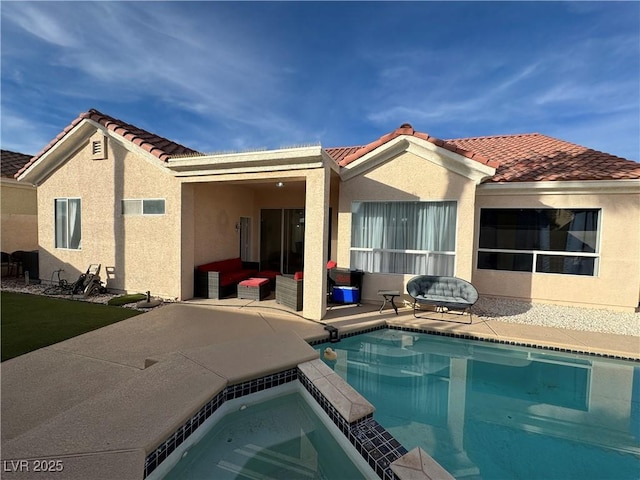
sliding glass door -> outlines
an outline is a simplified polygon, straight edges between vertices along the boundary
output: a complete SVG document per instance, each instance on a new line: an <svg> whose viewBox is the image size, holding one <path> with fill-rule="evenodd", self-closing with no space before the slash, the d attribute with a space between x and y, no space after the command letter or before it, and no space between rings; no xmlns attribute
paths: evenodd
<svg viewBox="0 0 640 480"><path fill-rule="evenodd" d="M303 269L305 224L304 209L262 209L261 214L260 254L261 270L275 270L287 274L292 274Z"/></svg>

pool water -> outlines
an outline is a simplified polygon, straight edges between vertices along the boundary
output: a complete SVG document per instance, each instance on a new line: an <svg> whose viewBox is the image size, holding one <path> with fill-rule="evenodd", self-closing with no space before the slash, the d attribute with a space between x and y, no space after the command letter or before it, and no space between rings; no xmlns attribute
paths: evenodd
<svg viewBox="0 0 640 480"><path fill-rule="evenodd" d="M366 479L365 475L356 467L324 424L300 393L294 392L238 408L224 416L198 443L190 447L174 467L162 478L169 479L213 479L217 480L236 479L306 479Z"/></svg>
<svg viewBox="0 0 640 480"><path fill-rule="evenodd" d="M419 445L456 478L509 479L640 479L640 367L638 363L509 346L477 341L384 329L347 338L330 345L339 354L336 361L324 361L377 408L373 417L409 450ZM321 353L328 345L324 344L316 347Z"/></svg>

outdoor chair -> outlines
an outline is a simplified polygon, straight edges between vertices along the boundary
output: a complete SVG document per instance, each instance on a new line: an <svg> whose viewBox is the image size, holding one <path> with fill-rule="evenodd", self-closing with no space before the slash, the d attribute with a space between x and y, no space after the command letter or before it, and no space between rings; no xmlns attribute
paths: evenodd
<svg viewBox="0 0 640 480"><path fill-rule="evenodd" d="M12 266L10 254L6 252L1 252L1 272L3 277L5 274L5 269L6 271L6 275L10 275Z"/></svg>
<svg viewBox="0 0 640 480"><path fill-rule="evenodd" d="M298 272L294 275L280 275L276 276L276 303L284 305L296 311L302 310L303 306L303 288L304 284L302 272Z"/></svg>
<svg viewBox="0 0 640 480"><path fill-rule="evenodd" d="M15 268L15 276L17 277L21 275L24 271L23 267L23 263L25 252L21 250L11 252L10 258L10 262L9 266L10 270L9 276Z"/></svg>

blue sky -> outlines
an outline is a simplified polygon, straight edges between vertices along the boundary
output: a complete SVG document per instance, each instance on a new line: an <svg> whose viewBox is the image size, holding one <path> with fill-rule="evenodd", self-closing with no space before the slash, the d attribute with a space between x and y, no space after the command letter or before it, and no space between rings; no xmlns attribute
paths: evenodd
<svg viewBox="0 0 640 480"><path fill-rule="evenodd" d="M81 112L94 108L205 153L321 143L325 147L363 145L409 121L415 129L443 139L478 136L538 132L635 160L640 160L640 3L634 2L230 2L1 2L1 148L32 154L37 153Z"/></svg>

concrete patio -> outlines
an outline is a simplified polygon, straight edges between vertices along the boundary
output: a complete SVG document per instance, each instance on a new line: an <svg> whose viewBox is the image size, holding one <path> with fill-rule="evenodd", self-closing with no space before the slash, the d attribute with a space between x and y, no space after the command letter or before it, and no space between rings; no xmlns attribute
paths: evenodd
<svg viewBox="0 0 640 480"><path fill-rule="evenodd" d="M410 309L401 308L398 316L390 309L378 312L379 305L340 305L331 307L323 323L307 320L268 301L262 302L230 299L223 302L199 300L165 306L135 317L4 362L1 367L2 395L2 478L44 478L42 473L34 471L35 460L59 460L64 470L47 474L45 478L76 479L142 479L146 454L225 386L283 370L319 356L306 342L329 337L324 324L335 326L342 333L385 324L491 340L545 346L583 352L590 352L640 360L640 338L515 324L491 320L476 320L470 325L449 322L415 319Z"/></svg>

